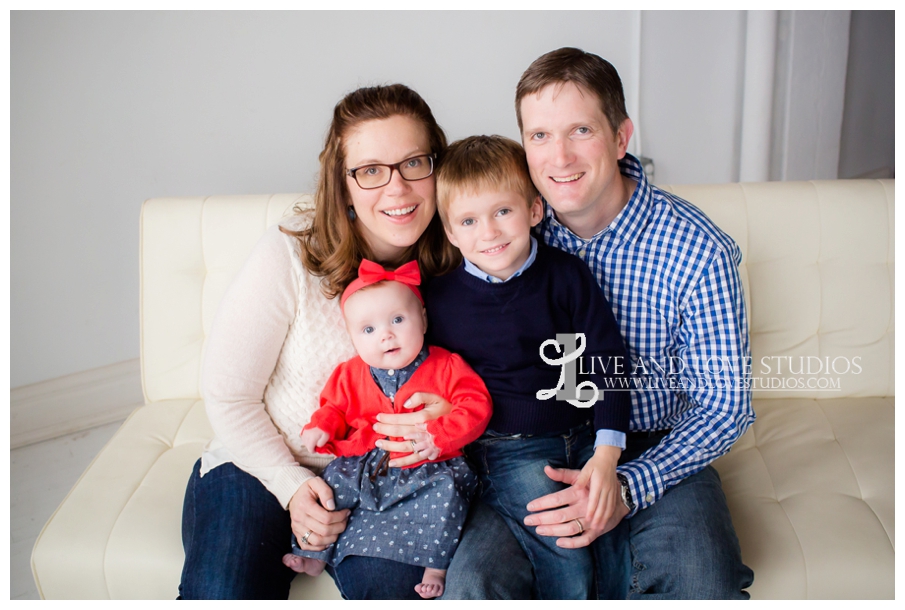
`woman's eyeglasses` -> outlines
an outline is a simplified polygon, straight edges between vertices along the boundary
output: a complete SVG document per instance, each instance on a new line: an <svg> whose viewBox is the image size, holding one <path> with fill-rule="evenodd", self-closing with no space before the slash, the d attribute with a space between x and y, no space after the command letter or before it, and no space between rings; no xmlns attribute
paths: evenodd
<svg viewBox="0 0 905 610"><path fill-rule="evenodd" d="M393 170L398 171L402 178L407 181L416 181L424 179L432 175L434 167L435 154L414 156L392 165L386 164L375 164L365 165L346 170L346 174L354 178L361 189L373 189L382 187L390 182Z"/></svg>

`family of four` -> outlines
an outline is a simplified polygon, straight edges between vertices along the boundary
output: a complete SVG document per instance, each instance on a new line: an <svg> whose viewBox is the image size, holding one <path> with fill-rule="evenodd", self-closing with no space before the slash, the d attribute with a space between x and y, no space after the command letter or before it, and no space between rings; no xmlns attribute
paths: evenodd
<svg viewBox="0 0 905 610"><path fill-rule="evenodd" d="M313 212L300 210L265 233L223 298L205 351L203 391L214 436L190 475L183 510L184 565L179 594L186 599L286 599L295 572L328 572L346 599L508 599L745 598L754 574L745 566L713 461L728 450L754 420L749 391L736 384L688 384L681 390L634 383L629 373L680 358L688 380L706 376L703 364L712 358L740 361L750 353L737 245L694 206L649 184L637 159L626 153L633 129L616 69L599 56L565 47L541 56L523 73L516 90L516 113L523 144L498 136L475 136L450 144L421 96L401 84L352 91L337 104L322 152ZM556 337L564 333L580 336L586 360L598 365L577 379L607 389L590 402L554 399L548 390L560 386L562 370L544 361L562 356Z"/></svg>

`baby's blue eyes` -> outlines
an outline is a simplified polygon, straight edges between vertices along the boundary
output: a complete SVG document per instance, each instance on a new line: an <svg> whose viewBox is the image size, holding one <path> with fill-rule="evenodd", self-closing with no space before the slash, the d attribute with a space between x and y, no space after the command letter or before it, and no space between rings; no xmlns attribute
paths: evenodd
<svg viewBox="0 0 905 610"><path fill-rule="evenodd" d="M362 329L363 334L372 334L377 330L372 326L367 326ZM401 324L404 320L404 316L399 315L392 319L392 324Z"/></svg>
<svg viewBox="0 0 905 610"><path fill-rule="evenodd" d="M464 226L472 226L475 222L475 220L470 218L462 221L461 224Z"/></svg>

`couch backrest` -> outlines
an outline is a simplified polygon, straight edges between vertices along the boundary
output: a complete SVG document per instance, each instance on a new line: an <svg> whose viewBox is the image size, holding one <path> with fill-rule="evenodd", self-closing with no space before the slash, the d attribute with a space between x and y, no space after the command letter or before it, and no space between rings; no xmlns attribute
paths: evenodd
<svg viewBox="0 0 905 610"><path fill-rule="evenodd" d="M894 180L841 180L829 181L752 183L713 185L660 186L697 205L738 243L743 253L741 273L746 292L756 397L838 398L856 396L894 396Z"/></svg>
<svg viewBox="0 0 905 610"><path fill-rule="evenodd" d="M200 370L204 345L220 300L255 244L268 227L276 223L296 205L311 206L311 196L297 194L158 198L146 200L142 206L140 236L140 315L142 383L146 402L177 398L200 398Z"/></svg>
<svg viewBox="0 0 905 610"><path fill-rule="evenodd" d="M676 186L662 187L694 203L737 241L743 253L741 272L746 294L753 359L752 374L768 389L755 389L755 396L772 397L894 396L894 180L877 181L828 181ZM143 204L141 218L141 349L143 386L147 401L200 396L200 367L206 337L221 297L261 234L297 204L310 205L310 197L298 194L170 198L150 199ZM825 375L827 364L837 370ZM806 375L808 365L817 375Z"/></svg>

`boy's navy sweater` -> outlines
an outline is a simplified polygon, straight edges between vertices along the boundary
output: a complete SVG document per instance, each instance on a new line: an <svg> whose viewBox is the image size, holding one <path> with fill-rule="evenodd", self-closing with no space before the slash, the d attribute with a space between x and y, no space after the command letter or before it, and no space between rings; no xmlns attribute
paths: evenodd
<svg viewBox="0 0 905 610"><path fill-rule="evenodd" d="M627 379L628 360L624 342L610 307L585 263L573 255L538 243L537 259L521 275L503 283L489 283L470 274L461 266L450 274L430 279L422 288L429 318L427 341L461 355L485 382L493 400L493 415L487 429L506 434L537 434L562 432L592 419L590 409L576 407L554 398L539 400L535 393L557 387L562 367L548 365L540 358L539 349L544 341L556 338L557 333L585 333L586 339L583 370L588 371L593 357L595 375L577 375L577 383L590 379L599 388L621 387L619 379L611 379L608 386L604 377ZM628 432L630 397L629 391L609 391L593 407L593 428ZM548 359L556 359L562 356L551 346L544 352ZM609 363L603 375L598 357ZM613 370L617 361L621 368Z"/></svg>

